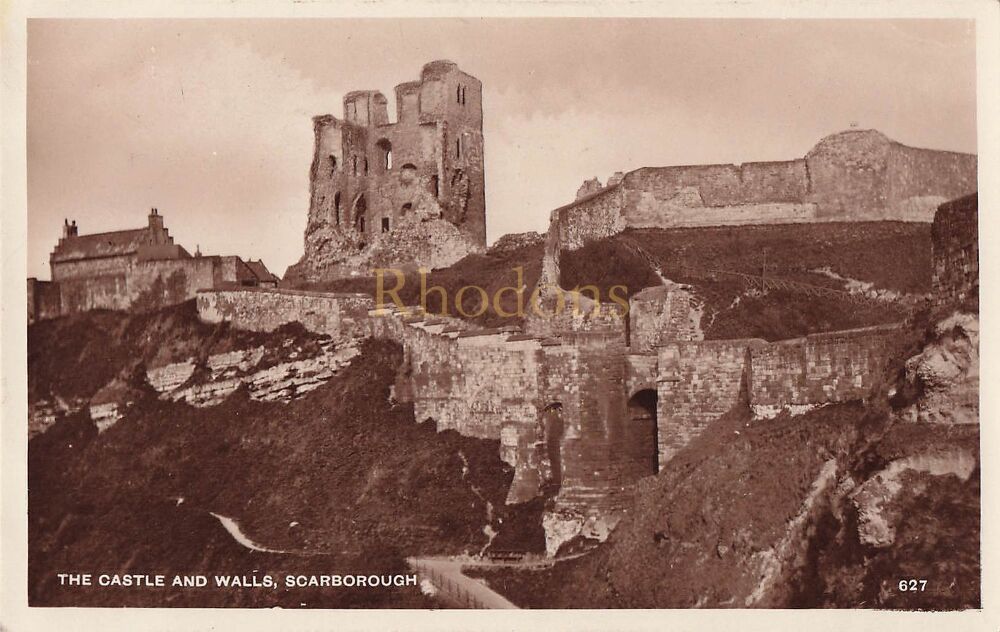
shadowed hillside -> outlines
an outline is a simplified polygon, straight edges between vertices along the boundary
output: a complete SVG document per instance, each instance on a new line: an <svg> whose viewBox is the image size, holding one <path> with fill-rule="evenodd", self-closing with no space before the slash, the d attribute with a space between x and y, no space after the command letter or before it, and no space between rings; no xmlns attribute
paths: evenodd
<svg viewBox="0 0 1000 632"><path fill-rule="evenodd" d="M157 400L149 388L135 382L130 385L139 398L122 420L100 435L83 413L69 416L29 442L30 597L32 605L156 605L328 607L427 607L429 603L415 586L388 590L69 589L58 586L56 572L208 573L330 573L405 572L404 555L479 552L490 539L483 527L508 517L503 503L512 472L499 459L497 442L469 438L414 422L412 407L394 402L389 395L403 353L396 343L367 340L352 363L316 390L290 403L257 402L240 389L219 406L201 408ZM199 344L217 349L300 334L296 329L251 335L190 321L186 306L142 317L93 313L84 319L54 321L30 333L34 348L62 355L69 366L92 363L94 375L77 381L66 375L50 376L45 365L31 367L37 391L56 394L65 389L86 396L105 377L118 375L136 359L156 356L175 341L186 340L190 348L170 354L183 356ZM258 553L238 545L209 512L232 518L255 543L287 553Z"/></svg>
<svg viewBox="0 0 1000 632"><path fill-rule="evenodd" d="M612 285L625 285L631 294L661 283L651 263L658 263L662 275L673 282L689 284L706 306L701 325L707 339L758 337L768 340L788 339L811 333L902 321L923 294L931 290L930 229L927 224L888 222L861 222L706 228L628 230L620 234L562 254L560 262L561 286L568 289L589 284L598 286L604 296ZM845 296L770 288L764 293L739 274L761 277L762 272L769 278L835 290L881 295L894 301L854 301Z"/></svg>

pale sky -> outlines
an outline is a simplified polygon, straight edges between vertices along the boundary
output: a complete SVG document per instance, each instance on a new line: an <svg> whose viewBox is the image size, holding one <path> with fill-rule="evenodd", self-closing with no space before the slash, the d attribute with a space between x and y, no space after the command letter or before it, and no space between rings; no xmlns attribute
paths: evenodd
<svg viewBox="0 0 1000 632"><path fill-rule="evenodd" d="M60 235L63 218L77 219L81 234L144 226L149 207L158 207L176 241L191 250L261 259L278 275L300 257L308 206L308 175L313 146L311 116L328 112L340 117L342 94L355 89L379 89L387 96L394 117L393 86L417 78L424 62L448 58L483 82L488 241L510 232L545 231L550 210L572 200L581 181L646 166L791 159L802 156L824 135L850 127L874 128L907 145L976 153L975 88L975 41L972 21L912 20L611 20L559 19L185 20L30 20L28 32L28 275L49 279L47 257Z"/></svg>

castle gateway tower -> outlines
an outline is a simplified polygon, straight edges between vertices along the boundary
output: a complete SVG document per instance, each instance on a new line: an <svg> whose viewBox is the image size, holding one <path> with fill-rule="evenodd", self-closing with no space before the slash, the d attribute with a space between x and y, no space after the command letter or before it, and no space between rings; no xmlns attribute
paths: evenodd
<svg viewBox="0 0 1000 632"><path fill-rule="evenodd" d="M288 271L293 278L313 279L372 274L372 268L389 265L439 267L450 265L468 254L485 250L486 243L482 95L481 81L459 69L455 62L440 60L425 64L419 80L396 85L396 122L389 122L388 101L379 90L350 91L343 99L343 120L330 115L313 117L315 142L310 178L311 196L304 257Z"/></svg>

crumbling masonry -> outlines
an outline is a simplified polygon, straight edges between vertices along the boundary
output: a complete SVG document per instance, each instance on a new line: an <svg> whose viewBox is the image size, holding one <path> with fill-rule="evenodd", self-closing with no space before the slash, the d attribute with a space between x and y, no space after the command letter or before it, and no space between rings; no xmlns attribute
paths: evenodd
<svg viewBox="0 0 1000 632"><path fill-rule="evenodd" d="M373 267L444 267L469 254L485 250L486 239L482 99L482 83L449 61L433 61L424 66L419 80L396 85L396 122L390 122L384 94L371 90L350 92L343 99L344 119L328 115L314 117L315 148L310 174L311 195L303 258L288 270L286 279L305 280L372 274Z"/></svg>

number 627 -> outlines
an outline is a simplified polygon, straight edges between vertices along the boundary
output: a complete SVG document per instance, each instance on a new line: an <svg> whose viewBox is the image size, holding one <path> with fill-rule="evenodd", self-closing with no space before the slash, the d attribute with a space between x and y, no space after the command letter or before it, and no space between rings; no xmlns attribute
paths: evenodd
<svg viewBox="0 0 1000 632"><path fill-rule="evenodd" d="M913 591L920 592L925 590L927 583L927 579L901 579L898 583L898 587L901 592Z"/></svg>

